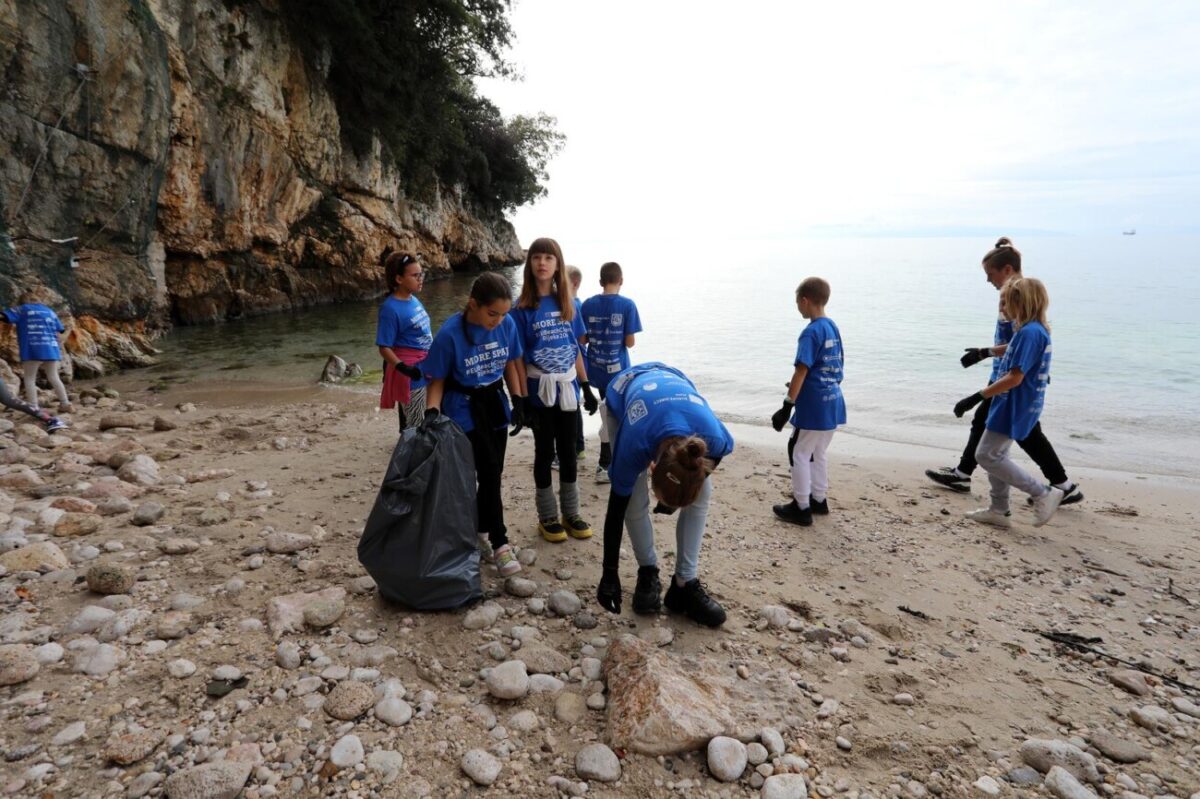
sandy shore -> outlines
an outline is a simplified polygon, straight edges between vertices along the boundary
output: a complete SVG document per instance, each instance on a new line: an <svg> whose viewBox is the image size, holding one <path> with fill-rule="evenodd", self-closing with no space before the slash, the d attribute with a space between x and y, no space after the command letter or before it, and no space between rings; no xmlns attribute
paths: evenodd
<svg viewBox="0 0 1200 799"><path fill-rule="evenodd" d="M537 583L537 598L562 588L575 592L600 623L589 631L534 613L485 569L484 585L508 616L489 630L465 630L462 613L412 614L353 591L336 626L289 636L307 656L298 670L276 666L276 642L262 625L271 597L350 584L363 574L354 549L395 440L393 415L374 411L371 397L333 390L201 386L149 395L121 381L137 415L170 419L176 430L99 433L102 409L81 408L70 436L51 445L24 426L2 437L28 454L0 469L29 468L57 492L9 487L12 519L29 519L105 469L80 453L126 440L180 480L152 486L132 504L154 499L167 509L153 527L131 527L128 514L107 515L86 537L63 538L27 524L24 539L53 541L72 559L71 576L11 574L3 578L7 644L62 643L68 654L23 683L0 689L5 753L39 742L38 750L0 765L0 787L18 795L123 796L137 778L156 796L164 785L152 776L235 755L256 760L244 795L451 796L477 794L458 766L468 748L492 749L504 766L489 795L558 796L548 777L577 781L573 755L585 743L606 740L606 711L592 710L572 724L557 719L552 697L503 703L488 697L480 671L496 664L480 647L510 640L511 624L534 626L547 646L578 662L626 632L671 639L664 651L697 657L732 674L789 673L806 698L783 712L788 750L806 759L809 794L865 796L986 795L972 784L989 775L1003 794L1044 792L1046 787L1019 787L1022 742L1037 737L1087 746L1100 733L1137 745L1152 759L1128 766L1098 754L1101 793L1188 796L1200 790L1200 721L1171 703L1189 695L1175 684L1150 676L1144 697L1115 686L1110 678L1126 666L1062 647L1036 634L1039 629L1099 639L1093 647L1185 684L1200 687L1200 481L1073 469L1088 498L1037 530L1021 509L1012 532L981 528L961 516L984 501L985 481L978 474L973 497L929 485L921 470L952 461L954 454L839 435L831 448L831 515L805 530L776 522L769 507L786 494L785 437L763 428L734 428L739 447L719 469L701 569L704 582L730 613L726 626L714 632L669 615L651 619L606 614L594 603L601 539L552 545L536 539L529 434L511 441L505 476L510 537L537 557L524 575ZM336 721L296 689L302 677L350 663L355 641L392 646L397 653L363 678L401 681L417 716L403 726ZM106 676L89 677L73 669L71 619L99 599L81 578L93 561L116 561L138 572L131 602L148 616L114 644L127 659ZM728 785L711 778L702 752L662 759L628 753L619 783L590 782L588 796L758 796L753 767ZM363 765L330 770L327 750L350 733L367 749L402 753L399 779ZM177 736L128 768L104 762L109 738L143 728ZM156 626L180 593L202 598L186 634L159 646ZM593 484L595 436L580 481L585 514L599 533L608 487ZM234 665L250 682L222 700L205 698L205 683L220 665ZM262 553L265 528L313 535L312 545L293 554ZM170 536L192 537L202 546L186 556L164 555L155 544ZM498 732L520 710L535 711L536 730ZM656 519L663 571L672 566L673 534ZM1167 718L1151 730L1129 715L1146 706L1159 706ZM763 606L785 607L793 629L769 627ZM55 735L78 720L86 723L83 737L56 746ZM196 665L194 676L172 677L166 665L183 658ZM630 592L636 570L626 544L621 574ZM191 479L215 468L233 472L205 482ZM324 676L320 694L346 675Z"/></svg>

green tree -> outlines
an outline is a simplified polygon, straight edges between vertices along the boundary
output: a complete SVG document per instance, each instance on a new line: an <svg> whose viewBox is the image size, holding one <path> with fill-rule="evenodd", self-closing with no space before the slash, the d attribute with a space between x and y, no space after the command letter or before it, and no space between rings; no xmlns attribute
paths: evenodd
<svg viewBox="0 0 1200 799"><path fill-rule="evenodd" d="M503 57L512 39L508 0L288 0L278 6L312 70L325 73L342 121L346 144L362 153L376 134L402 175L417 195L433 190L439 183L460 185L482 212L500 213L545 195L546 164L563 145L564 137L556 131L554 118L543 114L505 120L494 104L476 92L475 77L511 75L511 66Z"/></svg>

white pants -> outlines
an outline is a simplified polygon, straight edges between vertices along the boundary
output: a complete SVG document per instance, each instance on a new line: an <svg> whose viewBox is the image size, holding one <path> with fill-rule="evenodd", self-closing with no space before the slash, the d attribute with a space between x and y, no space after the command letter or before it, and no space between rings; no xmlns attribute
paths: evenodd
<svg viewBox="0 0 1200 799"><path fill-rule="evenodd" d="M797 430L797 437L793 449L793 462L791 471L793 495L798 506L804 509L810 505L810 496L819 502L827 498L828 488L828 476L826 452L836 430Z"/></svg>
<svg viewBox="0 0 1200 799"><path fill-rule="evenodd" d="M25 392L28 403L35 408L39 407L37 388L36 382L39 369L43 371L60 404L69 404L69 397L59 375L60 361L54 361L22 361L22 367Z"/></svg>

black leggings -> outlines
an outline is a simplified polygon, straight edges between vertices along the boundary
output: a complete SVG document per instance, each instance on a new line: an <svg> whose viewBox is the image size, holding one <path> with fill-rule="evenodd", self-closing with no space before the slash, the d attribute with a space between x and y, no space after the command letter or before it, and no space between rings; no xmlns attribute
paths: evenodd
<svg viewBox="0 0 1200 799"><path fill-rule="evenodd" d="M577 479L576 420L576 411L564 411L557 407L547 408L536 408L532 411L537 417L534 435L535 445L534 475L535 485L539 489L551 487L552 462L557 451L560 473L560 482L574 483Z"/></svg>
<svg viewBox="0 0 1200 799"><path fill-rule="evenodd" d="M1044 434L1038 421L1034 426L1028 436L1017 443L1038 466L1049 483L1057 485L1067 481L1067 474L1053 447ZM984 433L987 418L991 403L991 398L985 398L976 409L972 421L969 438L958 467L959 471L970 476L977 467L976 450Z"/></svg>
<svg viewBox="0 0 1200 799"><path fill-rule="evenodd" d="M473 452L478 487L476 499L479 531L487 533L492 547L496 549L508 543L501 492L501 482L508 435L507 427L485 432L477 428L467 433Z"/></svg>

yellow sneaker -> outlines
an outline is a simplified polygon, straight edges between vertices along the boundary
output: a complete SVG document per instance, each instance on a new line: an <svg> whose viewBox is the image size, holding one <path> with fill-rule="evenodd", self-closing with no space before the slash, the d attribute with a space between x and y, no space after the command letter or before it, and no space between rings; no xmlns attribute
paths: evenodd
<svg viewBox="0 0 1200 799"><path fill-rule="evenodd" d="M562 523L572 537L576 539L587 539L593 536L593 532L589 524L580 516L576 515L567 519L563 519Z"/></svg>
<svg viewBox="0 0 1200 799"><path fill-rule="evenodd" d="M556 543L560 543L566 541L568 536L567 531L557 520L553 519L539 521L538 529L542 536L547 542Z"/></svg>

